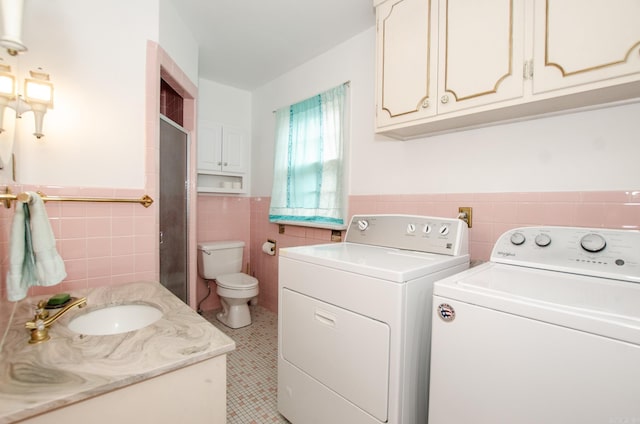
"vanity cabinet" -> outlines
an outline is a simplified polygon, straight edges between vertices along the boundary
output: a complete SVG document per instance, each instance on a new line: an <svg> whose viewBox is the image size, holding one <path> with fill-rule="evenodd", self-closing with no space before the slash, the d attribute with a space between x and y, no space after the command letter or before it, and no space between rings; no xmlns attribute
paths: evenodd
<svg viewBox="0 0 640 424"><path fill-rule="evenodd" d="M635 22L640 14L640 3L636 0L622 0L618 2L566 0L378 0L373 2L376 7L376 132L400 139L408 139L461 128L479 126L494 122L526 118L530 116L640 97L640 26Z"/></svg>
<svg viewBox="0 0 640 424"><path fill-rule="evenodd" d="M198 127L197 161L198 175L198 191L205 192L244 193L245 178L244 174L247 169L247 138L244 131L239 128L214 122L202 121Z"/></svg>
<svg viewBox="0 0 640 424"><path fill-rule="evenodd" d="M73 423L84 421L94 424L135 423L174 423L184 421L186 415L189 423L226 423L226 355L222 355L171 372L71 404L19 422L26 424Z"/></svg>

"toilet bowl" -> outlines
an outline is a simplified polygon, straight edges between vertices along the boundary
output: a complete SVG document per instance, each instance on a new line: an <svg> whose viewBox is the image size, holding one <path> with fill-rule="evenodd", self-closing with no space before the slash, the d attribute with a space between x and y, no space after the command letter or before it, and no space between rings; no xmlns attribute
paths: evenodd
<svg viewBox="0 0 640 424"><path fill-rule="evenodd" d="M241 272L244 242L240 241L219 241L215 242L206 242L198 244L198 272L203 279L210 281L215 281L217 287L216 292L220 298L222 309L216 316L219 321L231 328L240 328L251 324L251 318L248 304L257 305L257 296L259 292L258 280L250 275Z"/></svg>
<svg viewBox="0 0 640 424"><path fill-rule="evenodd" d="M231 328L239 328L247 326L251 324L251 317L248 305L250 302L255 303L259 291L258 286L258 280L255 278L243 273L235 273L218 276L216 280L217 287L216 292L220 297L223 310L215 316L221 322Z"/></svg>

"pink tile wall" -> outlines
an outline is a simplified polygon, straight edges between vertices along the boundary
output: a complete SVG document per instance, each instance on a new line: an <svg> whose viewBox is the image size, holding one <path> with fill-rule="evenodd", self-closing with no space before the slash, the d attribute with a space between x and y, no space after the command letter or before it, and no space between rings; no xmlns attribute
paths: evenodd
<svg viewBox="0 0 640 424"><path fill-rule="evenodd" d="M27 295L49 294L64 291L74 291L102 285L119 284L139 280L155 279L154 243L155 229L154 223L155 205L146 208L137 203L101 203L49 201L45 206L56 241L56 248L64 261L67 274L67 278L59 285L51 287L33 287ZM14 186L10 188L14 194L24 191L40 191L50 196L81 197L130 198L137 199L146 194L140 190L67 188L61 189L53 187ZM2 297L6 296L6 273L8 269L8 245L10 237L10 229L16 202L13 202L11 209L3 209L0 225L2 252Z"/></svg>
<svg viewBox="0 0 640 424"><path fill-rule="evenodd" d="M199 195L197 206L197 242L238 240L246 242L243 257L243 269L245 273L249 265L249 272L253 274L251 265L249 264L251 235L250 230L250 214L251 202L248 197L205 195ZM210 283L212 294L203 301L207 293L207 284L198 274L196 286L196 298L198 303L202 302L201 307L205 311L220 307L219 299L215 292L216 288L215 283Z"/></svg>
<svg viewBox="0 0 640 424"><path fill-rule="evenodd" d="M276 240L276 253L278 248L323 243L329 243L331 238L331 230L286 225L284 234L279 234L279 225L268 222L268 214L270 198L262 197L251 198L251 247L250 256L253 274L259 281L260 291L258 303L272 311L277 311L278 293L278 255L272 256L262 253L262 244L268 240Z"/></svg>
<svg viewBox="0 0 640 424"><path fill-rule="evenodd" d="M9 265L8 261L9 259L9 237L11 225L11 221L13 216L13 209L6 209L2 203L0 203L0 280L2 283L0 286L0 298L6 299L6 276Z"/></svg>
<svg viewBox="0 0 640 424"><path fill-rule="evenodd" d="M350 214L397 213L455 217L458 206L471 206L473 210L473 226L470 230L470 247L472 260L488 260L493 243L503 232L519 226L536 225L553 225L640 229L640 191L607 192L525 193L489 193L413 195L350 196ZM69 276L61 285L47 289L33 289L34 295L43 291L55 292L108 284L116 284L135 280L155 278L155 204L147 209L137 204L48 202L47 209L57 241L57 246L65 262ZM197 241L224 240L243 240L246 244L243 268L260 280L260 305L277 312L278 256L265 255L260 248L267 239L276 240L277 248L330 242L330 230L285 225L285 234L279 234L277 225L268 222L269 198L204 195L199 195L197 206ZM25 190L40 190L50 195L126 197L141 197L143 192L135 190L81 189L59 191L49 187L11 187L15 193ZM4 283L7 267L9 229L14 209L0 211L0 245L2 249L1 273ZM219 300L212 284L212 295L201 305L204 310L219 308ZM199 302L207 293L206 283L198 276L196 296ZM2 296L6 288L2 283Z"/></svg>
<svg viewBox="0 0 640 424"><path fill-rule="evenodd" d="M497 193L441 194L412 195L350 196L350 214L396 213L456 217L459 205L473 207L473 222L470 231L470 251L472 260L488 260L494 243L503 232L520 226L543 225L554 225L632 229L640 230L640 191L617 191L613 192ZM303 227L285 226L285 234L278 234L278 226L268 222L269 197L251 199L251 257L253 274L260 280L260 304L273 311L277 311L277 279L278 271L277 256L271 257L261 252L261 246L267 238L275 240L278 248L291 246L330 242L330 231Z"/></svg>

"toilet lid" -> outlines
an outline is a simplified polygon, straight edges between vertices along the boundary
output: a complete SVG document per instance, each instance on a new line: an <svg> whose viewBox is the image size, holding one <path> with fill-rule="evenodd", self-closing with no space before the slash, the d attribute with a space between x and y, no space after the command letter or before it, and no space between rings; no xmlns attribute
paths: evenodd
<svg viewBox="0 0 640 424"><path fill-rule="evenodd" d="M258 286L258 280L253 277L243 273L234 273L230 274L226 274L216 277L217 284L221 287L231 289L241 289L243 290L252 289Z"/></svg>

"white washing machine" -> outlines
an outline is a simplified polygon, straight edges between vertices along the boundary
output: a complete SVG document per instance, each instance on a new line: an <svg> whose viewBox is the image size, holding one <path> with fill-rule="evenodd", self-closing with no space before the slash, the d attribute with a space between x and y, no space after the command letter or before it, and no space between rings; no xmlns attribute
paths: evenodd
<svg viewBox="0 0 640 424"><path fill-rule="evenodd" d="M425 423L427 416L428 384L432 291L434 281L469 268L468 228L463 220L405 215L368 215L353 217L347 231L345 242L279 249L278 410L293 424L334 424Z"/></svg>
<svg viewBox="0 0 640 424"><path fill-rule="evenodd" d="M493 249L491 261L435 283L432 343L429 424L485 424L506 423L529 424L629 424L640 422L640 231L558 227L531 227L512 230L502 235Z"/></svg>

